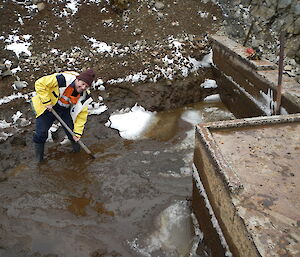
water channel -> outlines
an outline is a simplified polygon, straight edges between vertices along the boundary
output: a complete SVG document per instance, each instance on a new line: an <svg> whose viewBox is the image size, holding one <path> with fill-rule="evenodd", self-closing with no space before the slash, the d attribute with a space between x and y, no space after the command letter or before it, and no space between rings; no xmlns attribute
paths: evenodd
<svg viewBox="0 0 300 257"><path fill-rule="evenodd" d="M11 175L7 181L1 182L0 191L1 196L0 211L0 257L36 256L59 257L142 256L200 256L195 253L195 244L199 242L201 235L193 223L190 206L192 191L192 164L195 123L235 118L219 100L195 104L171 111L161 112L155 115L156 122L152 124L139 140L127 140L120 137L117 131L108 138L101 138L100 143L89 145L96 156L96 160L89 159L84 153L73 154L66 151L67 147L49 146L46 163L37 166L31 162L22 163L10 171Z"/></svg>

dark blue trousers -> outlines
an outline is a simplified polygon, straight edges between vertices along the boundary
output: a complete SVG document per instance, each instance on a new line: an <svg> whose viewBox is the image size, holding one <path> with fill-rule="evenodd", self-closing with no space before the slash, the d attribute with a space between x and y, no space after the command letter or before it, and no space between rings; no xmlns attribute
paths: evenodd
<svg viewBox="0 0 300 257"><path fill-rule="evenodd" d="M40 144L45 143L47 138L48 138L48 131L56 119L56 117L50 111L46 110L45 112L36 119L36 130L33 137L33 142L36 143ZM73 121L70 114L70 109L68 108L62 107L57 104L53 107L53 108L63 120L69 127L72 131L74 127ZM72 135L63 127L68 137L71 141L74 141Z"/></svg>

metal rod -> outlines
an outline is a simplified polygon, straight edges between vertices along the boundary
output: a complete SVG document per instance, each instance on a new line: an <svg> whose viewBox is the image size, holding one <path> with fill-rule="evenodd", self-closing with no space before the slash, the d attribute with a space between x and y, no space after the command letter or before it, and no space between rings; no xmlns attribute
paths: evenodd
<svg viewBox="0 0 300 257"><path fill-rule="evenodd" d="M282 77L283 73L284 55L284 51L285 35L285 31L281 31L279 40L280 42L279 62L278 77L278 81L276 99L276 105L275 114L280 114L280 110L282 94Z"/></svg>
<svg viewBox="0 0 300 257"><path fill-rule="evenodd" d="M62 119L52 107L52 110L51 110L54 115L59 121L67 130L72 136L77 136L74 133ZM80 140L76 143L80 143L78 144L83 148L86 153L90 155L94 160L95 158L95 157L85 144Z"/></svg>
<svg viewBox="0 0 300 257"><path fill-rule="evenodd" d="M250 26L249 30L246 36L245 40L243 44L243 46L246 46L246 44L252 31L254 25L254 21L253 20Z"/></svg>

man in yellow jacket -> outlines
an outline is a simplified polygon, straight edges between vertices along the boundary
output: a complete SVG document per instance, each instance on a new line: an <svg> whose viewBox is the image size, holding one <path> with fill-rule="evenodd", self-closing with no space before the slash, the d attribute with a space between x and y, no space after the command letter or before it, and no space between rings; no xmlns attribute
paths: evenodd
<svg viewBox="0 0 300 257"><path fill-rule="evenodd" d="M54 109L71 129L76 136L72 136L64 127L65 131L72 144L73 151L76 152L80 151L80 147L77 142L83 134L84 126L87 120L88 112L88 104L93 102L88 89L95 79L95 73L91 68L79 74L74 72L63 72L45 76L37 80L35 83L36 96L31 99L32 105L36 115L36 129L33 137L33 141L35 145L35 152L37 160L41 162L44 156L44 146L48 136L48 131L56 119L54 115L51 111Z"/></svg>

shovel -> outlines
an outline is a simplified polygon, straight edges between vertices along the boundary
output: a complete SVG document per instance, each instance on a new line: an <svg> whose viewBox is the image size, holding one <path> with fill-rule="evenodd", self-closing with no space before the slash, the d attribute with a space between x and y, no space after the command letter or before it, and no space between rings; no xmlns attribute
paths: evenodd
<svg viewBox="0 0 300 257"><path fill-rule="evenodd" d="M53 108L52 110L51 110L54 115L58 120L67 130L72 136L77 136L74 133L68 126L61 118ZM90 155L94 160L95 158L95 156L93 154L85 144L80 140L76 142L80 144L79 145L83 148L86 153Z"/></svg>

